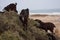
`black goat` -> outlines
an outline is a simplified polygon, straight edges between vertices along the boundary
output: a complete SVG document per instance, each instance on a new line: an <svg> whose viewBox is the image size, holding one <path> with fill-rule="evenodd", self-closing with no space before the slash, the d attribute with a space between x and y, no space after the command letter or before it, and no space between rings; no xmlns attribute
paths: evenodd
<svg viewBox="0 0 60 40"><path fill-rule="evenodd" d="M35 22L36 20L39 24L40 22L40 26L38 26L38 28L42 28L43 29L47 32L49 29L53 34L53 31L55 27L55 25L53 23L49 22L47 22L45 23L40 20L36 19Z"/></svg>
<svg viewBox="0 0 60 40"><path fill-rule="evenodd" d="M20 17L19 18L23 24L23 27L24 25L27 31L27 26L29 14L29 9L28 8L26 9L22 9L21 14L20 12Z"/></svg>
<svg viewBox="0 0 60 40"><path fill-rule="evenodd" d="M2 10L11 11L9 10L17 12L16 7L17 3L13 4L15 3L12 3L10 4L3 8L5 9Z"/></svg>

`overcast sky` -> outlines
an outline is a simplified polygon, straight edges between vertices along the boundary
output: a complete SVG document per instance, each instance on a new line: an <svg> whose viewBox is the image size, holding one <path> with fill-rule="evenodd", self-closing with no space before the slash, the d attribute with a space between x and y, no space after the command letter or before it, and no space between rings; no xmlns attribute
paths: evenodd
<svg viewBox="0 0 60 40"><path fill-rule="evenodd" d="M42 9L55 9L60 8L60 0L0 0L0 10L1 10L6 6L11 3L13 3L17 2L17 10L20 11L21 9L28 8L31 10Z"/></svg>

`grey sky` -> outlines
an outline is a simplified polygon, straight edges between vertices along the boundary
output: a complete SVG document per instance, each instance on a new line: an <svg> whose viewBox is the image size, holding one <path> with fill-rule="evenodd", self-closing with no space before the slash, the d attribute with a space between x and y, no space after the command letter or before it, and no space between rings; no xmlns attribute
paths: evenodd
<svg viewBox="0 0 60 40"><path fill-rule="evenodd" d="M19 11L24 8L29 8L30 10L43 9L53 9L60 8L60 0L0 0L0 10L1 10L7 5L11 3L13 3L17 2L17 10L19 10Z"/></svg>

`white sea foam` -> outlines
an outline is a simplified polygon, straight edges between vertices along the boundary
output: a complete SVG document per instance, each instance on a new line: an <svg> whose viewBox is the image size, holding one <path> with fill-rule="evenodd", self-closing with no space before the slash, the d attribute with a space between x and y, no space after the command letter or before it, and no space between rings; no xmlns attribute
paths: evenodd
<svg viewBox="0 0 60 40"><path fill-rule="evenodd" d="M38 14L45 15L60 15L60 13L58 12L55 12L51 13L30 13L30 15Z"/></svg>

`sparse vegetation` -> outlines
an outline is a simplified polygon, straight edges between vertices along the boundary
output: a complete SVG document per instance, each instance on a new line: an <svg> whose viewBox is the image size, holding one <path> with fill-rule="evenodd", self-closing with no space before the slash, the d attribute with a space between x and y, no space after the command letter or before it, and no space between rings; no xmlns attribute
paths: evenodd
<svg viewBox="0 0 60 40"><path fill-rule="evenodd" d="M8 12L7 11L3 14L0 14L0 40L49 40L46 32L45 31L34 26L37 22L36 22L32 19L28 19L28 25L27 30L23 30L24 28L24 26L23 26L21 21L19 19L19 15L16 13L12 11Z"/></svg>

